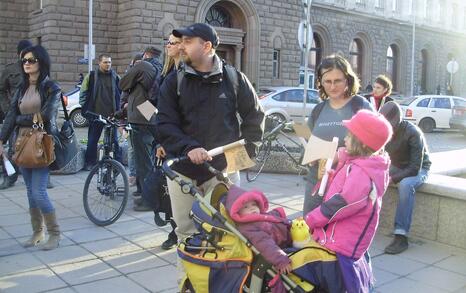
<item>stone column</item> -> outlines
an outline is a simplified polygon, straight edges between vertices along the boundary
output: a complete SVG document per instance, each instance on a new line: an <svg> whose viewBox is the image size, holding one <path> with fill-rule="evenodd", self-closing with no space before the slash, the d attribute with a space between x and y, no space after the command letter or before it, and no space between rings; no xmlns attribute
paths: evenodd
<svg viewBox="0 0 466 293"><path fill-rule="evenodd" d="M236 45L235 48L235 66L237 70L241 71L241 51L243 47L242 45Z"/></svg>

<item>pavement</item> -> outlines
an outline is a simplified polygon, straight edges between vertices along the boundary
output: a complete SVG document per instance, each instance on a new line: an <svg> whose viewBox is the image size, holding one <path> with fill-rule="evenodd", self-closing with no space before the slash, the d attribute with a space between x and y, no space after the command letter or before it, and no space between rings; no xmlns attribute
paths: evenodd
<svg viewBox="0 0 466 293"><path fill-rule="evenodd" d="M56 187L48 191L58 214L63 239L59 248L51 251L42 251L36 248L25 249L20 245L31 233L25 187L21 177L13 188L0 192L0 292L53 292L57 293L80 292L133 292L177 292L176 283L176 249L165 251L159 247L168 235L168 227L160 228L155 226L152 212L133 212L131 199L122 217L115 223L106 227L97 227L86 218L82 202L82 187L88 172L81 172L75 175L53 176L51 178ZM390 236L377 234L370 250L377 282L376 292L447 292L466 293L466 251L437 243L418 239L411 239L410 249L398 256L385 255L382 250L391 240ZM283 206L289 216L294 217L300 215L303 199L304 182L301 176L288 175L261 174L255 183L247 183L242 175L242 186L247 189L257 188L265 192L273 206Z"/></svg>

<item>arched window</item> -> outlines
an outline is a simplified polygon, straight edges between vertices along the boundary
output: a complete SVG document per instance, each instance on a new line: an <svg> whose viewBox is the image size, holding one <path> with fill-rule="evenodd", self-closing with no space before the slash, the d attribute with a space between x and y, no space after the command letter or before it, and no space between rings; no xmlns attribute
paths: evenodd
<svg viewBox="0 0 466 293"><path fill-rule="evenodd" d="M397 46L393 44L388 47L387 51L386 60L386 72L392 81L393 85L393 90L396 90L397 88L398 71L399 65L398 67L399 61L399 50Z"/></svg>
<svg viewBox="0 0 466 293"><path fill-rule="evenodd" d="M220 27L224 27L231 28L231 19L230 15L226 9L219 5L213 5L208 11L206 15L205 22L213 26Z"/></svg>
<svg viewBox="0 0 466 293"><path fill-rule="evenodd" d="M322 58L322 51L323 51L321 38L318 34L314 33L313 36L313 41L311 46L311 50L309 53L309 67L313 69L315 71L317 67L320 63Z"/></svg>
<svg viewBox="0 0 466 293"><path fill-rule="evenodd" d="M353 39L350 45L349 51L350 59L350 63L355 73L360 77L362 76L362 69L363 49L361 40L357 39Z"/></svg>

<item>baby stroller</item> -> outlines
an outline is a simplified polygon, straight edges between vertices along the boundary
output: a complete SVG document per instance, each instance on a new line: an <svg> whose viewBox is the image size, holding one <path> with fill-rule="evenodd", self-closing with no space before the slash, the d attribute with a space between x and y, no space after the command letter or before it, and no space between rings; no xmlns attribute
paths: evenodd
<svg viewBox="0 0 466 293"><path fill-rule="evenodd" d="M225 207L226 194L231 183L223 174L206 163L206 167L222 182L216 186L210 194L202 195L201 191L190 183L185 181L170 168L173 164L187 159L187 157L165 160L163 167L165 174L173 181L177 182L186 194L190 194L196 198L192 208L191 215L196 227L199 232L184 240L178 247L178 254L183 264L186 274L185 278L180 286L181 292L266 292L270 292L268 285L269 281L278 278L277 274L270 264L262 257L257 249L235 228L235 224L230 218ZM314 282L312 274L306 274L305 267L306 263L305 248L292 252L289 256L293 263L294 256L302 266L292 274L279 276L287 292L320 292Z"/></svg>

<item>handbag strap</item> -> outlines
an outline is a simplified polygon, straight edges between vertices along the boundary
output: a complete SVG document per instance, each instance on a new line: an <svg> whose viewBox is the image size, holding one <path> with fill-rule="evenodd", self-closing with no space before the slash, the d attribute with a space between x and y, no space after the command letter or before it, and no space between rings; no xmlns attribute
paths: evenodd
<svg viewBox="0 0 466 293"><path fill-rule="evenodd" d="M67 122L68 121L70 120L68 114L65 103L63 98L63 94L62 92L60 98L63 109L64 114L64 118Z"/></svg>
<svg viewBox="0 0 466 293"><path fill-rule="evenodd" d="M39 126L41 128L43 128L44 125L42 117L40 113L40 112L38 113L34 113L33 118L33 124Z"/></svg>

